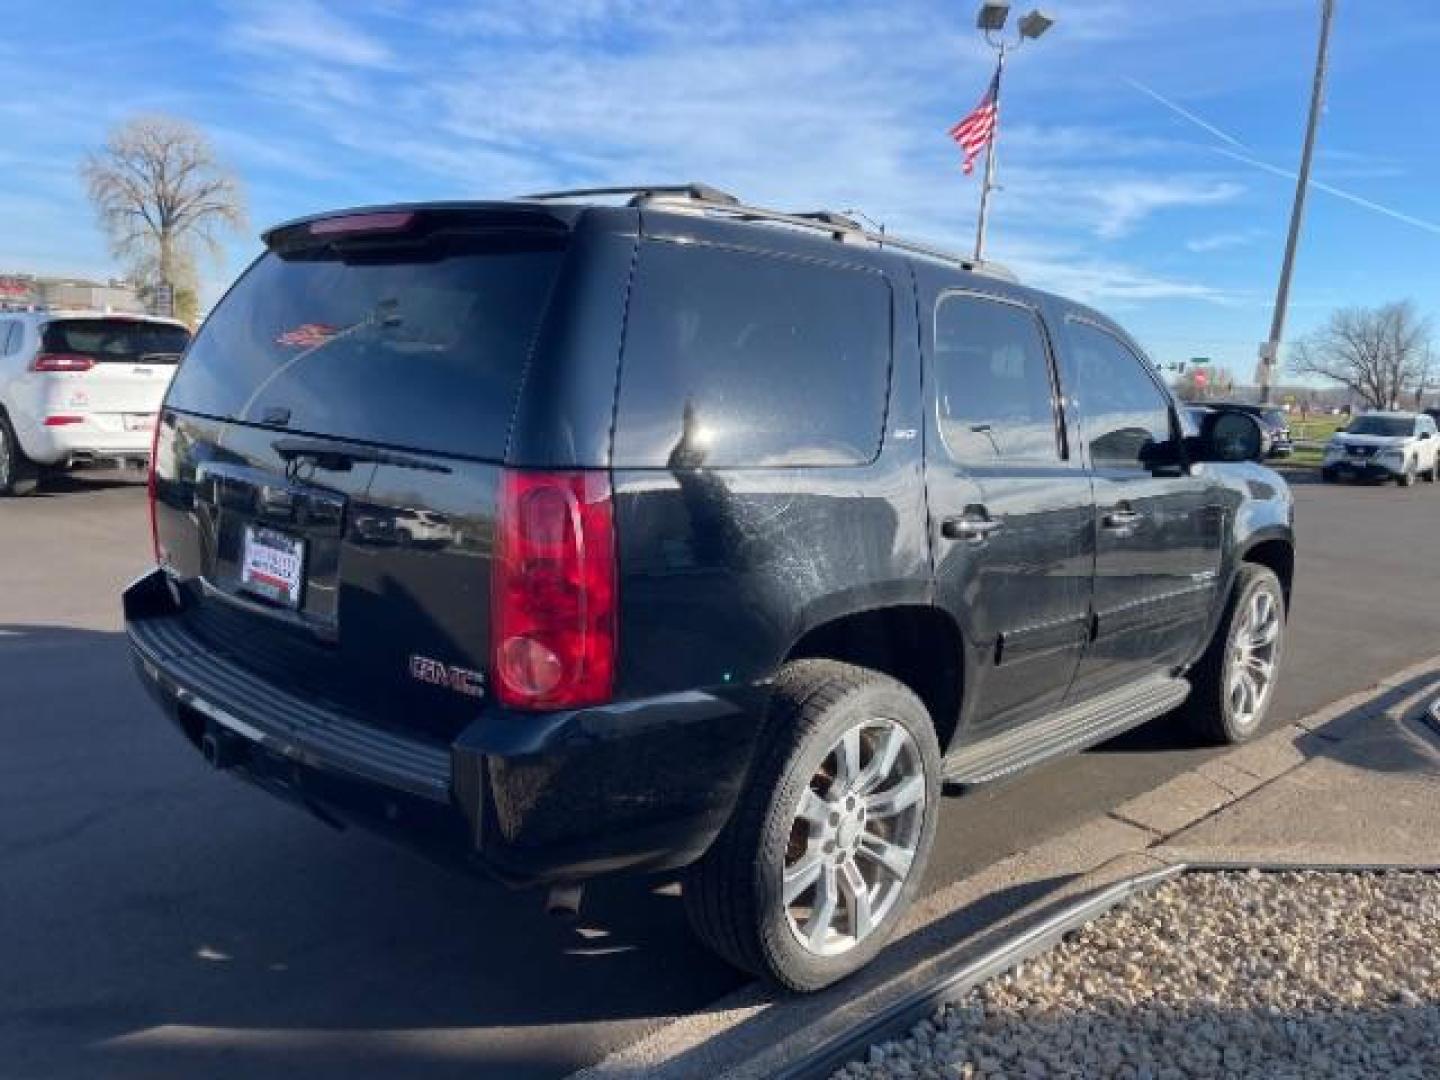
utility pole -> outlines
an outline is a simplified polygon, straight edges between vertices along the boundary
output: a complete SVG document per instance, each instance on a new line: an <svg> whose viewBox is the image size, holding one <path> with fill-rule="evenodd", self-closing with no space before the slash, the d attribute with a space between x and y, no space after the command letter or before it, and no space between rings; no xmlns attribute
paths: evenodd
<svg viewBox="0 0 1440 1080"><path fill-rule="evenodd" d="M1286 246L1277 292L1269 338L1260 348L1260 400L1263 405L1269 402L1275 369L1284 332L1293 267L1303 218L1316 135L1324 101L1324 88L1327 71L1329 42L1334 10L1334 0L1322 0L1321 26L1307 126Z"/></svg>

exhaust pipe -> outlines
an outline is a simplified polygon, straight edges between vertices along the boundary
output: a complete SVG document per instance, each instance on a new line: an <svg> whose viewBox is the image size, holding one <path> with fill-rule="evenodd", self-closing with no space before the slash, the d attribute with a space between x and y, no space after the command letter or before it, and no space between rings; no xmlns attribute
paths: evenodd
<svg viewBox="0 0 1440 1080"><path fill-rule="evenodd" d="M548 892L544 908L548 914L559 919L570 920L578 917L584 891L584 885L576 882L552 885Z"/></svg>

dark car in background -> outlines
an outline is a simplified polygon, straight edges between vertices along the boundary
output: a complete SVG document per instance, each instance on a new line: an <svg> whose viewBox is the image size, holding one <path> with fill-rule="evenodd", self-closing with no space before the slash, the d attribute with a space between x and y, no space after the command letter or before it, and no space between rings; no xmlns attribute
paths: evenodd
<svg viewBox="0 0 1440 1080"><path fill-rule="evenodd" d="M1207 408L1240 412L1253 417L1261 424L1266 436L1266 446L1265 457L1270 458L1282 458L1290 456L1295 451L1288 416L1284 409L1275 406L1236 402L1213 401L1204 403Z"/></svg>
<svg viewBox="0 0 1440 1080"><path fill-rule="evenodd" d="M157 427L151 498L156 566L124 594L126 628L141 677L174 725L209 760L334 823L356 822L513 884L551 884L561 896L596 875L684 869L684 904L700 937L733 964L799 990L818 989L862 965L886 943L921 883L944 789L963 792L1179 709L1205 740L1241 741L1258 730L1274 693L1294 564L1291 498L1283 480L1261 465L1255 421L1215 412L1187 431L1171 395L1131 337L1097 311L830 214L805 217L749 207L703 186L638 190L621 206L590 192L509 202L407 205L328 214L283 225L206 322L179 370Z"/></svg>

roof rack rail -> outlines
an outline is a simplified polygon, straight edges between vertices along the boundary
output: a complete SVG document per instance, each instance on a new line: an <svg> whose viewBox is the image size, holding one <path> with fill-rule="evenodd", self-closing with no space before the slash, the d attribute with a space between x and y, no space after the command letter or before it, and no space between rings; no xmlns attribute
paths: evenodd
<svg viewBox="0 0 1440 1080"><path fill-rule="evenodd" d="M599 196L611 196L628 195L633 197L632 201L658 196L682 196L698 202L706 202L728 205L739 205L739 198L703 182L691 182L686 184L621 186L585 188L536 193L519 196L523 200L546 201Z"/></svg>
<svg viewBox="0 0 1440 1080"><path fill-rule="evenodd" d="M1005 267L967 257L881 231L869 230L847 215L827 210L791 213L747 205L734 195L702 182L693 181L688 183L655 185L631 185L574 189L524 195L521 199L543 201L608 196L630 196L628 206L639 207L650 205L723 214L749 221L763 221L827 234L838 242L868 242L880 248L887 247L967 270L1016 283L1019 279Z"/></svg>
<svg viewBox="0 0 1440 1080"><path fill-rule="evenodd" d="M744 204L726 194L724 203L690 195L689 184L641 194L632 200L632 205L669 205L726 214L744 220L764 221L824 233L841 242L869 242L880 248L891 248L973 272L1017 283L1017 276L1005 267L963 256L926 244L902 238L887 232L868 230L850 217L829 210L789 213Z"/></svg>

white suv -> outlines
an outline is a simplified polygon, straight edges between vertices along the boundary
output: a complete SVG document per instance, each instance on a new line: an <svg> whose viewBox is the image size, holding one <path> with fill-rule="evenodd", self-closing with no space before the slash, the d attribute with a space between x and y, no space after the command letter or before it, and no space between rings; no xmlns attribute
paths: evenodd
<svg viewBox="0 0 1440 1080"><path fill-rule="evenodd" d="M191 333L180 322L152 317L81 311L36 310L0 311L0 496L26 494L34 489L41 469L95 460L146 461L150 453L155 416Z"/></svg>
<svg viewBox="0 0 1440 1080"><path fill-rule="evenodd" d="M1343 476L1395 479L1403 486L1410 486L1419 474L1433 482L1440 479L1440 436L1435 419L1429 415L1405 412L1372 412L1357 417L1345 430L1336 433L1326 448L1322 464L1322 479L1331 482Z"/></svg>

